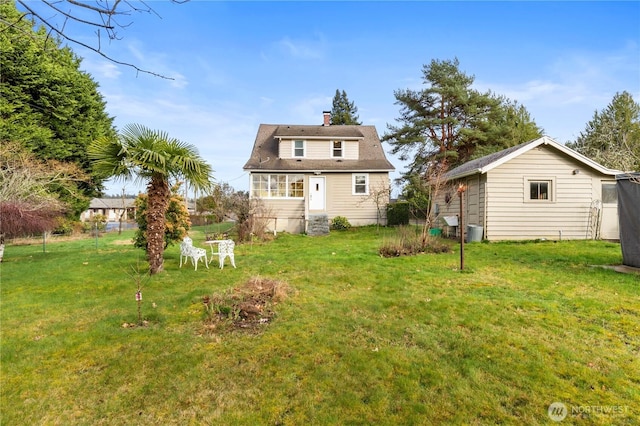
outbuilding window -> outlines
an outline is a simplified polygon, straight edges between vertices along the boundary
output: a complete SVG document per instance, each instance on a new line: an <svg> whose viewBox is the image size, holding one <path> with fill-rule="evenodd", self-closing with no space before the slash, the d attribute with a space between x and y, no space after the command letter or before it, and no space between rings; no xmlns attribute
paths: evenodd
<svg viewBox="0 0 640 426"><path fill-rule="evenodd" d="M615 183L602 183L602 203L607 204L617 204L617 189Z"/></svg>
<svg viewBox="0 0 640 426"><path fill-rule="evenodd" d="M530 178L525 180L525 187L528 192L525 192L525 201L547 202L555 201L554 196L554 179L540 179Z"/></svg>

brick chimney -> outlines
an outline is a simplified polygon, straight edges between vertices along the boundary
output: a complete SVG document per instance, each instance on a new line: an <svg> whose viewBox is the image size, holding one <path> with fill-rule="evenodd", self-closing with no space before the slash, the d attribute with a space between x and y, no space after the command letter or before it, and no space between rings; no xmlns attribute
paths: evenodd
<svg viewBox="0 0 640 426"><path fill-rule="evenodd" d="M330 126L331 112L329 111L323 111L323 117L324 119L323 126Z"/></svg>

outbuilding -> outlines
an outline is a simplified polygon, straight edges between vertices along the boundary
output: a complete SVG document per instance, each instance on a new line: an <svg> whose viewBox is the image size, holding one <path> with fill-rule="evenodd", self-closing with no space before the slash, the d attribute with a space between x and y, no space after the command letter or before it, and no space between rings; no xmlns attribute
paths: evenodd
<svg viewBox="0 0 640 426"><path fill-rule="evenodd" d="M564 239L619 239L616 177L621 171L609 169L546 136L468 162L444 174L442 178L445 183L434 199L437 225L446 217L458 215L460 207L456 189L460 184L467 185L463 195L464 221L478 238L493 241L505 240Z"/></svg>

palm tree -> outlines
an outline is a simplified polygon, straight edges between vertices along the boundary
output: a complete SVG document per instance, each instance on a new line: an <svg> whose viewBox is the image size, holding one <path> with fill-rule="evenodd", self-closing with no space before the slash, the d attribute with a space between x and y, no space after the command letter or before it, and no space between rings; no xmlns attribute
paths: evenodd
<svg viewBox="0 0 640 426"><path fill-rule="evenodd" d="M206 190L211 186L212 176L212 168L199 155L195 147L170 137L165 132L153 130L137 124L129 124L123 128L116 139L100 138L89 145L88 151L89 157L93 162L94 170L102 176L125 180L136 179L147 184L148 207L147 212L147 254L151 275L163 270L163 259L165 224L165 213L168 207L171 194L169 182L170 178L187 180L194 188Z"/></svg>

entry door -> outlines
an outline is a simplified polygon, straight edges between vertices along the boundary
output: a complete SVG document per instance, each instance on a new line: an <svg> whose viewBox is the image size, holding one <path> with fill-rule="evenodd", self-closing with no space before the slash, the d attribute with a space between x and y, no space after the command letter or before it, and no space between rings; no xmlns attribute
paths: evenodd
<svg viewBox="0 0 640 426"><path fill-rule="evenodd" d="M325 211L325 177L315 177L309 177L309 210L316 210Z"/></svg>
<svg viewBox="0 0 640 426"><path fill-rule="evenodd" d="M602 211L601 215L600 238L609 240L619 240L617 200L617 190L615 181L602 181L601 188Z"/></svg>

